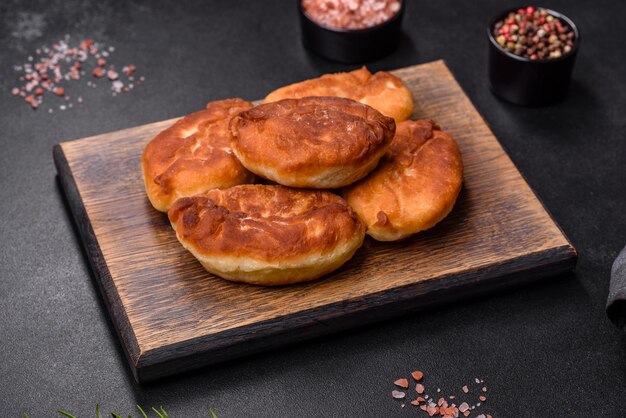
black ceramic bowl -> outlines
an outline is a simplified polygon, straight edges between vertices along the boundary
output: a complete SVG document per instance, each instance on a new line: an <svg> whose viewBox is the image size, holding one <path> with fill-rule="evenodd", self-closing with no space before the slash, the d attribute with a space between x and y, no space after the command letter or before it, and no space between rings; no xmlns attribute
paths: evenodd
<svg viewBox="0 0 626 418"><path fill-rule="evenodd" d="M487 29L489 41L489 78L492 90L496 95L512 103L530 106L539 106L557 102L566 96L581 38L580 33L574 23L567 17L555 11L543 8L549 13L571 28L574 33L574 44L571 51L558 58L534 60L518 56L503 49L494 38L492 31L496 23L506 17L511 11L515 11L520 8L513 8L499 14L491 21Z"/></svg>
<svg viewBox="0 0 626 418"><path fill-rule="evenodd" d="M302 40L305 47L317 54L332 60L345 63L359 63L371 61L381 58L389 54L397 47L401 34L401 26L405 8L406 0L402 0L400 10L388 20L374 27L363 29L338 29L319 24L306 15L302 7L302 0L297 0L301 24Z"/></svg>

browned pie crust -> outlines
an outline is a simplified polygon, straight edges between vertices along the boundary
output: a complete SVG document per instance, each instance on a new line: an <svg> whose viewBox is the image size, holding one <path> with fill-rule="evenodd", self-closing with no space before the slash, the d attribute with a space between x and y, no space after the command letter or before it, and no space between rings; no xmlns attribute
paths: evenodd
<svg viewBox="0 0 626 418"><path fill-rule="evenodd" d="M208 103L205 109L188 115L179 120L172 126L160 133L147 144L142 156L142 170L147 194L152 204L157 210L166 212L174 201L180 197L189 196L216 188L222 188L254 181L255 176L242 166L230 149L230 136L228 125L232 117L242 111L252 108L252 104L241 99L228 99Z"/></svg>
<svg viewBox="0 0 626 418"><path fill-rule="evenodd" d="M452 209L462 186L463 164L459 149L453 138L430 120L417 120L398 123L395 137L386 155L381 160L377 169L368 177L345 189L343 195L367 226L367 233L377 240L390 241L401 239L420 231L430 228L447 216Z"/></svg>
<svg viewBox="0 0 626 418"><path fill-rule="evenodd" d="M308 97L300 99L288 99L261 105L241 113L231 120L231 147L243 165L252 172L283 185L308 188L333 188L347 185L363 177L374 168L392 140L395 130L394 120L384 116L375 109L352 100L334 97Z"/></svg>
<svg viewBox="0 0 626 418"><path fill-rule="evenodd" d="M365 234L365 227L351 208L341 197L326 191L314 191L267 185L242 185L223 190L215 189L205 194L179 199L167 213L179 240L202 264L210 272L230 280L266 285L286 284L314 279L337 268L347 261L361 245Z"/></svg>
<svg viewBox="0 0 626 418"><path fill-rule="evenodd" d="M398 122L408 119L411 115L414 107L412 95L399 78L385 71L379 71L373 75L365 66L354 71L329 74L325 74L318 78L307 80L280 88L272 92L263 101L267 103L289 98L299 98L311 96L334 96L348 98L370 106L376 109L386 116L394 118Z"/></svg>

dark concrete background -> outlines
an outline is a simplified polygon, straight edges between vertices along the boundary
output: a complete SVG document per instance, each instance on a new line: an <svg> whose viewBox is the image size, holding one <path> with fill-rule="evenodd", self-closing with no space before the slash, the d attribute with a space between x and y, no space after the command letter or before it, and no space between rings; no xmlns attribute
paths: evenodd
<svg viewBox="0 0 626 418"><path fill-rule="evenodd" d="M301 48L295 1L22 1L4 1L0 5L0 398L0 416L17 417L27 410L32 417L52 416L61 407L82 417L93 416L96 402L106 411L132 413L135 404L164 406L172 418L208 416L207 407L215 408L220 417L300 417L413 416L417 412L391 399L392 381L417 367L427 372L428 382L451 394L475 377L483 378L491 391L482 411L497 417L618 417L623 416L626 387L626 337L607 321L604 310L611 262L626 242L626 38L621 31L619 19L626 15L626 3L606 0L582 1L555 0L544 4L571 17L579 25L583 40L569 97L560 104L544 108L523 108L503 103L491 94L487 85L485 24L494 13L518 1L408 1L403 40L395 54L369 65L372 70L396 68L443 58L531 185L581 254L575 273L528 286L308 342L142 387L134 383L92 277L64 198L56 182L50 147L55 143L182 115L202 107L206 101L228 97L259 98L276 87L326 72L354 68L321 60ZM84 104L63 112L34 111L9 94L17 78L12 66L23 63L36 47L58 40L66 33L74 38L92 37L116 48L114 63L135 63L146 82L129 94L113 97L104 88L90 89L83 80L68 85L69 94L84 96Z"/></svg>

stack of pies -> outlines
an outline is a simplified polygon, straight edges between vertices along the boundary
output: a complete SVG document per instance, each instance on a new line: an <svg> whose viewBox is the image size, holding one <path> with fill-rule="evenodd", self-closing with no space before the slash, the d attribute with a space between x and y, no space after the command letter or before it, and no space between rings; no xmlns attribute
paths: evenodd
<svg viewBox="0 0 626 418"><path fill-rule="evenodd" d="M456 141L430 120L407 120L413 111L413 100L409 91L397 77L385 72L372 73L364 68L347 73L331 74L278 89L267 96L263 103L256 106L241 99L229 99L209 103L205 109L186 116L158 135L145 147L141 163L147 195L155 209L166 212L181 244L192 253L209 272L228 280L264 285L281 285L313 280L338 268L351 258L362 244L366 234L379 241L395 241L432 227L451 211L461 188L463 169L461 156Z"/></svg>

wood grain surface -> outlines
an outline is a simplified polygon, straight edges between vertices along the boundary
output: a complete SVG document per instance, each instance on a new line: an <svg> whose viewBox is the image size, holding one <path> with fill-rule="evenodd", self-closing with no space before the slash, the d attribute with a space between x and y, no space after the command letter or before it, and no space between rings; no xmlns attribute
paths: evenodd
<svg viewBox="0 0 626 418"><path fill-rule="evenodd" d="M139 159L146 143L175 119L59 144L53 150L58 174L108 308L137 381L145 381L343 329L491 290L567 271L576 264L576 252L529 187L453 77L443 60L393 71L408 85L415 98L415 118L431 118L454 136L461 149L465 166L464 187L452 213L435 228L398 243L381 243L368 239L352 260L335 273L311 283L275 288L266 288L228 282L212 276L179 244L165 216L152 208L144 192Z"/></svg>

